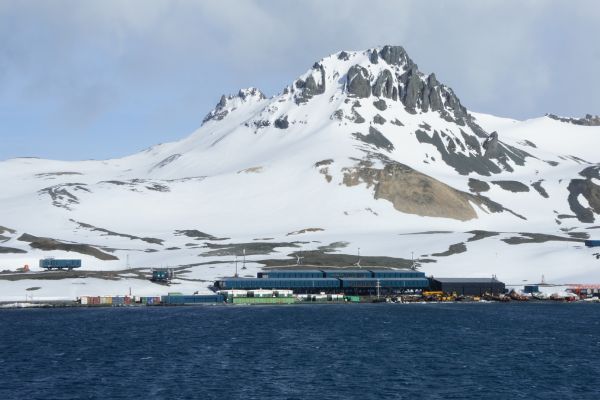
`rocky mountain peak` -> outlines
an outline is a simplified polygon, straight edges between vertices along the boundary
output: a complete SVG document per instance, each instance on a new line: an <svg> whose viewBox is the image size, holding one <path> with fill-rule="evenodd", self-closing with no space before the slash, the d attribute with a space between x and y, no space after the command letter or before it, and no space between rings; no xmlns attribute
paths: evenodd
<svg viewBox="0 0 600 400"><path fill-rule="evenodd" d="M441 117L462 126L475 124L452 89L440 82L433 73L428 75L422 73L402 46L385 45L380 47L362 51L341 51L314 63L311 69L299 78L290 86L283 91L285 95L291 94L297 105L307 104L315 96L326 94L329 96L334 95L336 91L354 99L367 99L375 96L374 102L384 98L400 102L409 113L414 114L431 111L440 113ZM482 137L486 135L481 128L475 127Z"/></svg>
<svg viewBox="0 0 600 400"><path fill-rule="evenodd" d="M227 116L230 112L234 110L240 105L248 102L265 100L266 96L258 89L254 87L249 87L251 88L240 89L238 93L234 95L227 95L229 96L222 95L219 101L213 110L207 114L203 120L203 124L211 120L221 120Z"/></svg>

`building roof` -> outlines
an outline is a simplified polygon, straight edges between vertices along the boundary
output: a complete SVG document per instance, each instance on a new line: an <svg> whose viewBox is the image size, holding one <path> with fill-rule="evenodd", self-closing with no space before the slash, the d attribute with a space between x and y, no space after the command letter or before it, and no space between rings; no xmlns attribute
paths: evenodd
<svg viewBox="0 0 600 400"><path fill-rule="evenodd" d="M368 281L377 282L375 281L387 282L394 281L392 282L399 281L421 281L427 278L423 277L419 277L401 278L373 278L369 277L361 278L356 278L352 277L352 278L341 277L340 279L343 281Z"/></svg>
<svg viewBox="0 0 600 400"><path fill-rule="evenodd" d="M441 283L494 283L503 283L498 280L494 278L439 278L435 277L432 279Z"/></svg>
<svg viewBox="0 0 600 400"><path fill-rule="evenodd" d="M287 269L269 269L260 271L258 271L264 273L262 274L277 273L322 273L322 271L317 269L289 269L285 268Z"/></svg>

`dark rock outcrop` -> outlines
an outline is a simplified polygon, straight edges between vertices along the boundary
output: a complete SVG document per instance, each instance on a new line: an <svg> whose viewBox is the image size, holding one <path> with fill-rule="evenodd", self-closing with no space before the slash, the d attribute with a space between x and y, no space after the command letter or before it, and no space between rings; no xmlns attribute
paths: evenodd
<svg viewBox="0 0 600 400"><path fill-rule="evenodd" d="M468 184L469 186L469 190L475 193L479 193L489 191L490 187L488 183L484 181L478 180L473 178L469 178Z"/></svg>
<svg viewBox="0 0 600 400"><path fill-rule="evenodd" d="M378 64L378 54L376 50L372 50L370 53L369 58L370 58L370 62L374 64Z"/></svg>
<svg viewBox="0 0 600 400"><path fill-rule="evenodd" d="M373 121L373 122L377 124L382 125L386 122L386 119L381 116L381 115L378 114L374 116Z"/></svg>
<svg viewBox="0 0 600 400"><path fill-rule="evenodd" d="M349 54L347 52L343 51L341 51L338 55L338 59L343 61L347 61L349 58Z"/></svg>
<svg viewBox="0 0 600 400"><path fill-rule="evenodd" d="M289 126L288 118L287 115L285 115L280 117L274 121L274 126L279 129L287 129Z"/></svg>
<svg viewBox="0 0 600 400"><path fill-rule="evenodd" d="M379 97L392 98L393 94L394 84L392 73L387 69L382 71L376 80L372 90L373 95Z"/></svg>
<svg viewBox="0 0 600 400"><path fill-rule="evenodd" d="M531 184L531 185L541 196L545 198L549 198L549 196L546 190L543 188L542 183L543 180L541 180Z"/></svg>
<svg viewBox="0 0 600 400"><path fill-rule="evenodd" d="M89 255L103 261L110 260L119 260L116 256L106 253L91 245L85 244L66 242L50 238L38 237L28 234L23 234L16 240L27 242L29 242L30 247L45 251L60 250L70 252L76 252L82 254Z"/></svg>
<svg viewBox="0 0 600 400"><path fill-rule="evenodd" d="M353 65L349 70L347 76L347 80L346 87L348 94L361 98L368 98L371 94L371 88L369 79L369 75L368 71L364 68L358 65Z"/></svg>
<svg viewBox="0 0 600 400"><path fill-rule="evenodd" d="M383 149L390 151L394 150L393 144L380 132L376 129L370 126L368 135L364 135L360 133L353 133L353 136L357 139L362 141L365 143L375 146L376 148Z"/></svg>
<svg viewBox="0 0 600 400"><path fill-rule="evenodd" d="M380 99L378 100L373 102L373 104L377 109L381 111L385 111L387 109L387 105L385 101L386 100Z"/></svg>
<svg viewBox="0 0 600 400"><path fill-rule="evenodd" d="M411 68L414 64L403 47L401 46L395 46L385 45L382 49L379 54L381 58L391 65L406 65Z"/></svg>
<svg viewBox="0 0 600 400"><path fill-rule="evenodd" d="M529 192L529 189L530 190L528 186L518 181L504 180L499 180L497 181L492 181L492 183L499 186L504 190L506 190L514 193Z"/></svg>
<svg viewBox="0 0 600 400"><path fill-rule="evenodd" d="M546 114L546 116L557 121L569 123L577 125L588 126L600 126L600 116L596 115L587 114L582 118L572 118L560 117L556 115L552 114Z"/></svg>
<svg viewBox="0 0 600 400"><path fill-rule="evenodd" d="M325 78L325 71L323 65L319 63L315 63L315 65L313 65L313 69L319 71L319 82L317 82L312 74L307 77L306 80L299 79L295 83L296 88L299 89L299 93L296 96L295 100L296 104L302 104L308 102L312 98L317 95L324 93L326 85Z"/></svg>
<svg viewBox="0 0 600 400"><path fill-rule="evenodd" d="M259 100L263 100L267 98L261 91L256 88L249 88L247 89L241 89L237 95L232 95L228 96L222 95L220 100L212 111L206 115L201 124L203 124L211 120L221 120L227 116L232 109L229 109L229 102L237 97L243 101L246 101L250 98L255 98Z"/></svg>
<svg viewBox="0 0 600 400"><path fill-rule="evenodd" d="M579 221L586 223L592 223L596 220L594 214L600 214L600 186L594 183L590 177L586 179L572 179L568 186L569 195L567 199L571 210L577 217ZM587 200L589 207L584 206L579 201L577 196L582 195Z"/></svg>

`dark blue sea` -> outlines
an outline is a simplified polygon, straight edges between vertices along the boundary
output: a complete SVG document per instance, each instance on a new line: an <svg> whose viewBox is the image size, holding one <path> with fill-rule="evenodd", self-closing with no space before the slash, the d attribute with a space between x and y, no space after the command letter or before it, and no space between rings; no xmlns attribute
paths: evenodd
<svg viewBox="0 0 600 400"><path fill-rule="evenodd" d="M0 311L0 399L387 399L600 399L600 304L550 304L425 304L405 305L383 304L343 305L268 306L82 309L33 309Z"/></svg>

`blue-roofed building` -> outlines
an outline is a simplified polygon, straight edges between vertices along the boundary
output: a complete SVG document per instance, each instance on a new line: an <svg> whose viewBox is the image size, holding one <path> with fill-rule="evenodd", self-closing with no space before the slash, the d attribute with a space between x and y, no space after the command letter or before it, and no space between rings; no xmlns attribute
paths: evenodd
<svg viewBox="0 0 600 400"><path fill-rule="evenodd" d="M372 272L367 269L323 269L324 276L328 278L368 278L372 277Z"/></svg>
<svg viewBox="0 0 600 400"><path fill-rule="evenodd" d="M307 269L284 269L282 270L269 270L261 272L258 272L257 277L262 279L269 278L274 278L278 279L287 278L325 278L323 271L314 269L315 270Z"/></svg>
<svg viewBox="0 0 600 400"><path fill-rule="evenodd" d="M381 294L387 294L411 291L419 291L429 287L429 281L423 272L407 269L398 270L357 268L347 269L339 268L309 269L274 269L257 273L257 278L224 278L215 282L215 289L226 290L238 289L242 290L265 289L290 289L297 293L317 293L321 292L334 293L344 292L350 294L375 294L378 289Z"/></svg>

